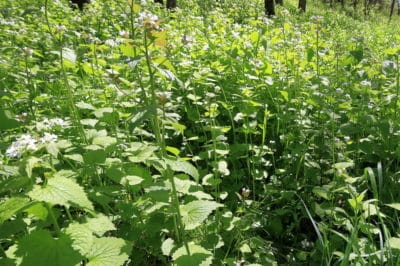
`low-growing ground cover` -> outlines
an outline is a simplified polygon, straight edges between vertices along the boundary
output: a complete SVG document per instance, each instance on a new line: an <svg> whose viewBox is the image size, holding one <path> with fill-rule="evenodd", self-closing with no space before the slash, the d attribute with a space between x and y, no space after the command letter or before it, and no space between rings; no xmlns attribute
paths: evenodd
<svg viewBox="0 0 400 266"><path fill-rule="evenodd" d="M398 67L400 51L399 25L356 20L334 11L300 14L293 9L278 8L278 17L270 19L264 16L262 3L258 1L182 1L179 8L172 13L149 1L93 1L83 13L69 9L67 1L10 1L1 1L0 36L0 135L0 265L7 265L303 265L397 265L399 261L400 238L398 212L400 208L399 172L400 140L399 106L400 74Z"/></svg>

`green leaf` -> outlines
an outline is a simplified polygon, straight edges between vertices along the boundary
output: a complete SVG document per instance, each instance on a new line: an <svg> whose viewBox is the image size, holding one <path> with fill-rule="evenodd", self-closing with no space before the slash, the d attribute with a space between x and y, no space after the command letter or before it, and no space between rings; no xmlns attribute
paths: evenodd
<svg viewBox="0 0 400 266"><path fill-rule="evenodd" d="M122 239L113 237L104 237L102 238L95 238L92 246L87 256L89 262L85 265L90 266L111 266L109 265L117 266L122 265L128 260L130 252L130 248L127 242Z"/></svg>
<svg viewBox="0 0 400 266"><path fill-rule="evenodd" d="M399 211L400 211L400 203L393 203L391 204L385 204L385 205L395 209Z"/></svg>
<svg viewBox="0 0 400 266"><path fill-rule="evenodd" d="M26 162L25 170L29 178L32 177L32 173L34 168L40 166L39 163L41 160L39 158L35 157L30 157Z"/></svg>
<svg viewBox="0 0 400 266"><path fill-rule="evenodd" d="M100 137L96 137L93 139L93 143L94 145L98 145L103 147L107 147L111 145L113 145L117 143L117 139L113 137L106 136L102 136Z"/></svg>
<svg viewBox="0 0 400 266"><path fill-rule="evenodd" d="M163 255L168 256L170 256L172 251L175 246L174 240L170 238L167 238L167 239L163 241L161 248Z"/></svg>
<svg viewBox="0 0 400 266"><path fill-rule="evenodd" d="M77 184L74 180L63 177L54 177L49 179L47 184L43 187L35 185L33 190L28 193L31 198L38 201L43 201L54 205L58 204L59 205L65 206L68 208L72 205L76 205L89 210L93 210L93 205L88 199L85 193L83 188Z"/></svg>
<svg viewBox="0 0 400 266"><path fill-rule="evenodd" d="M43 221L47 221L46 220L48 216L48 209L41 203L36 203L24 211L32 215Z"/></svg>
<svg viewBox="0 0 400 266"><path fill-rule="evenodd" d="M92 110L96 110L96 108L92 105L81 101L79 102L78 102L74 105L76 106L80 109Z"/></svg>
<svg viewBox="0 0 400 266"><path fill-rule="evenodd" d="M95 238L92 231L86 224L72 223L66 228L66 230L65 231L72 241L71 247L76 250L82 255L85 256L89 253L93 243L94 238Z"/></svg>
<svg viewBox="0 0 400 266"><path fill-rule="evenodd" d="M182 217L182 221L184 224L186 230L191 230L196 228L202 224L208 217L212 212L218 208L223 206L223 205L213 201L200 200L196 200L182 206L180 206L180 209Z"/></svg>
<svg viewBox="0 0 400 266"><path fill-rule="evenodd" d="M13 129L19 127L21 123L12 117L11 113L8 111L4 110L0 110L0 130L4 130Z"/></svg>
<svg viewBox="0 0 400 266"><path fill-rule="evenodd" d="M133 186L137 185L143 182L145 180L139 176L129 175L127 176L122 177L120 184L125 185Z"/></svg>
<svg viewBox="0 0 400 266"><path fill-rule="evenodd" d="M41 230L37 230L21 239L18 243L15 255L22 258L21 266L47 266L51 265L54 266L74 266L80 263L82 259L81 255L71 247L71 240L67 236L62 234L59 238L56 239L52 237L50 231Z"/></svg>
<svg viewBox="0 0 400 266"><path fill-rule="evenodd" d="M173 171L178 172L182 172L187 174L193 177L197 183L199 180L199 175L198 171L193 165L186 161L180 160L175 161L173 160L165 159L165 162L170 166Z"/></svg>
<svg viewBox="0 0 400 266"><path fill-rule="evenodd" d="M105 232L116 229L113 223L109 219L109 218L103 215L98 215L98 217L88 219L88 220L85 224L74 223L70 224L66 230L66 234L71 238L73 242L72 247L80 252L84 256L89 256L93 245L96 238L93 234L100 236L104 235Z"/></svg>
<svg viewBox="0 0 400 266"><path fill-rule="evenodd" d="M181 247L173 253L172 257L174 261L177 266L197 265L202 266L208 266L212 264L212 253L209 251L198 245L197 245L192 242L188 243L188 245L190 253L190 255L187 254L186 248L185 246Z"/></svg>
<svg viewBox="0 0 400 266"><path fill-rule="evenodd" d="M12 217L13 215L22 209L28 206L29 204L29 199L24 197L12 197L1 203L0 204L0 224Z"/></svg>
<svg viewBox="0 0 400 266"><path fill-rule="evenodd" d="M96 216L98 217L88 219L86 224L90 229L92 232L99 236L102 236L108 231L116 230L115 226L110 219L110 218L102 214L100 214Z"/></svg>
<svg viewBox="0 0 400 266"><path fill-rule="evenodd" d="M104 149L99 148L97 149L89 150L84 153L83 155L83 159L86 164L100 164L105 162L106 160L107 155Z"/></svg>
<svg viewBox="0 0 400 266"><path fill-rule="evenodd" d="M394 249L400 250L400 238L394 237L393 237L389 239L389 243L391 248Z"/></svg>
<svg viewBox="0 0 400 266"><path fill-rule="evenodd" d="M68 154L64 155L65 158L78 162L82 163L84 162L83 157L81 154Z"/></svg>

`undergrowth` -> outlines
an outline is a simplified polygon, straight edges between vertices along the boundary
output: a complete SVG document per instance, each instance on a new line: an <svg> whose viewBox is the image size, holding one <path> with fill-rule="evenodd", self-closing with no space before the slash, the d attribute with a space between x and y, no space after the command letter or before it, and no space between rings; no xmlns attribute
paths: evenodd
<svg viewBox="0 0 400 266"><path fill-rule="evenodd" d="M400 261L399 212L400 208L399 179L400 134L399 111L400 76L399 68L400 40L397 21L356 20L336 10L317 9L301 15L290 4L287 9L277 6L277 17L265 18L261 1L180 1L178 10L170 11L148 1L94 1L82 12L71 10L65 1L5 1L0 2L0 52L0 265L9 265L360 265L397 265Z"/></svg>

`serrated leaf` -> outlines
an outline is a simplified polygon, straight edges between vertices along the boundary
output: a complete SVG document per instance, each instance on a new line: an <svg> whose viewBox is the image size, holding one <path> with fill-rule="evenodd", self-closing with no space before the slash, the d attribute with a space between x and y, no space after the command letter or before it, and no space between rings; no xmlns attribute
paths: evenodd
<svg viewBox="0 0 400 266"><path fill-rule="evenodd" d="M181 206L180 207L182 217L182 221L185 226L185 230L190 230L194 229L202 224L208 217L212 212L218 208L223 206L223 205L213 201L201 200L197 200Z"/></svg>
<svg viewBox="0 0 400 266"><path fill-rule="evenodd" d="M101 238L95 238L92 246L89 253L87 255L89 262L85 265L90 266L111 266L109 265L117 266L122 265L128 260L130 252L130 248L126 241L122 239L113 237L105 237Z"/></svg>
<svg viewBox="0 0 400 266"><path fill-rule="evenodd" d="M199 175L198 171L193 165L186 161L180 160L176 161L167 159L165 159L166 164L168 164L174 172L182 172L187 174L193 177L197 183L199 180Z"/></svg>
<svg viewBox="0 0 400 266"><path fill-rule="evenodd" d="M29 204L29 199L24 197L12 197L1 203L0 204L0 225L5 221L12 217L13 215L22 209L28 206Z"/></svg>
<svg viewBox="0 0 400 266"><path fill-rule="evenodd" d="M100 214L96 217L87 219L87 223L86 224L90 229L92 232L99 236L103 236L107 231L117 230L115 226L110 219L110 218L102 214Z"/></svg>
<svg viewBox="0 0 400 266"><path fill-rule="evenodd" d="M163 255L168 256L170 256L172 251L175 246L174 240L170 238L166 238L168 239L164 240L161 246L161 248Z"/></svg>
<svg viewBox="0 0 400 266"><path fill-rule="evenodd" d="M32 173L33 169L39 165L40 159L36 157L29 157L31 158L27 159L25 169L26 172L28 177L30 178L32 177Z"/></svg>
<svg viewBox="0 0 400 266"><path fill-rule="evenodd" d="M212 261L212 253L204 248L192 242L188 243L188 245L190 253L190 255L187 254L187 251L185 246L181 247L175 251L172 255L172 257L174 261L177 266L183 266L192 265L207 266L211 265Z"/></svg>
<svg viewBox="0 0 400 266"><path fill-rule="evenodd" d="M54 177L49 179L46 185L42 187L36 185L33 190L28 193L28 196L35 200L49 203L53 205L60 205L65 206L68 208L72 205L76 205L89 210L93 210L93 204L89 201L83 188L77 184L74 180L63 177Z"/></svg>
<svg viewBox="0 0 400 266"><path fill-rule="evenodd" d="M102 136L104 137L95 137L92 142L95 145L99 145L103 147L107 147L111 145L113 145L117 143L117 139L114 137L106 136Z"/></svg>
<svg viewBox="0 0 400 266"><path fill-rule="evenodd" d="M93 241L94 238L92 230L85 224L73 223L71 223L66 229L65 231L72 241L72 248L78 251L81 255L86 256L90 251Z"/></svg>
<svg viewBox="0 0 400 266"><path fill-rule="evenodd" d="M22 258L21 266L50 266L48 265L57 266L73 266L79 264L82 259L81 255L71 247L71 240L65 235L62 234L58 239L52 237L50 231L41 230L37 230L21 239L18 243L15 255Z"/></svg>
<svg viewBox="0 0 400 266"><path fill-rule="evenodd" d="M130 175L122 177L122 178L120 182L122 185L126 185L133 186L137 185L143 182L144 180L144 179L138 176Z"/></svg>
<svg viewBox="0 0 400 266"><path fill-rule="evenodd" d="M81 154L66 154L68 155L64 155L64 157L74 161L82 163L84 162L83 157Z"/></svg>

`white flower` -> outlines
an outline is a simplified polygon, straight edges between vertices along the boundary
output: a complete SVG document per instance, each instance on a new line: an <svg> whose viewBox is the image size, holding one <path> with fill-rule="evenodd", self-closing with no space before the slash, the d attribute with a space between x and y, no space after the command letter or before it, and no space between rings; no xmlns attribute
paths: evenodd
<svg viewBox="0 0 400 266"><path fill-rule="evenodd" d="M363 86L370 87L371 86L371 82L366 80L364 80L359 83Z"/></svg>
<svg viewBox="0 0 400 266"><path fill-rule="evenodd" d="M137 23L144 26L148 28L157 28L158 26L157 24L159 20L159 17L147 11L142 11L144 12L139 13L139 15L136 21L137 21Z"/></svg>
<svg viewBox="0 0 400 266"><path fill-rule="evenodd" d="M66 121L60 118L52 118L54 119L50 119L50 124L53 126L59 126L64 127L69 126L69 123Z"/></svg>
<svg viewBox="0 0 400 266"><path fill-rule="evenodd" d="M6 150L6 155L11 158L17 158L21 156L24 151L29 150L33 151L37 149L37 140L32 137L31 135L25 134L20 136L17 140L12 143L10 147Z"/></svg>
<svg viewBox="0 0 400 266"><path fill-rule="evenodd" d="M243 119L243 113L240 112L236 114L234 118L234 121L238 122L239 121Z"/></svg>
<svg viewBox="0 0 400 266"><path fill-rule="evenodd" d="M117 46L117 42L116 41L111 39L107 39L105 42L106 45L112 47L113 47Z"/></svg>
<svg viewBox="0 0 400 266"><path fill-rule="evenodd" d="M57 135L45 132L43 137L38 140L43 144L49 143L53 143L57 141L58 137Z"/></svg>
<svg viewBox="0 0 400 266"><path fill-rule="evenodd" d="M128 38L129 36L129 31L124 30L120 30L122 31L119 31L119 35L124 38Z"/></svg>

